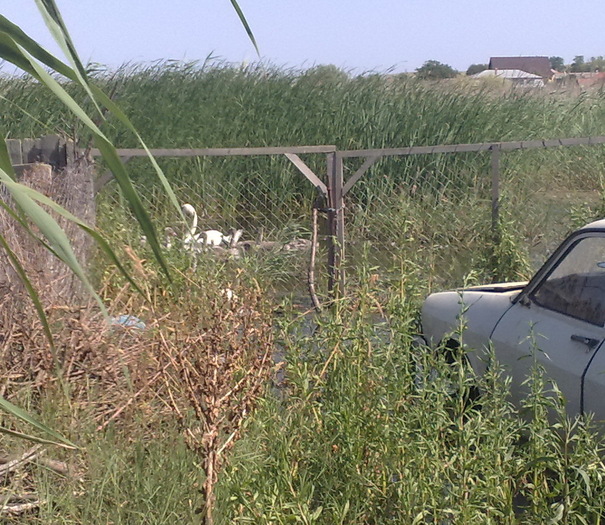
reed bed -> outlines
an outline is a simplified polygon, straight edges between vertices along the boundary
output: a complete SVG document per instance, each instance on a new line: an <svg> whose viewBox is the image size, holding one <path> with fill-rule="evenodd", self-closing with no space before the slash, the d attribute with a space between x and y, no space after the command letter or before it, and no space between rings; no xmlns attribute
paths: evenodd
<svg viewBox="0 0 605 525"><path fill-rule="evenodd" d="M144 332L107 332L103 319L71 313L54 324L59 344L55 357L45 346L34 317L19 322L22 328L4 341L5 392L82 446L83 451L59 458L75 464L76 475L58 475L41 465L5 479L5 493L21 485L43 496L36 510L9 520L25 523L151 523L196 522L206 493L216 495L215 523L557 523L600 523L604 513L602 441L587 421L567 421L561 399L536 366L530 372L531 394L520 408L508 404L506 373L496 367L482 380L412 345L421 297L435 288L490 279L523 278L536 261L525 245L546 253L556 236L602 212L604 151L598 147L522 152L503 156L501 244L491 247L488 156L464 154L384 159L350 193L346 210L349 258L347 294L322 317L312 313L298 291L307 255L277 253L231 260L206 257L194 272L189 255L174 249L165 255L176 280L167 284L153 263L119 191L110 183L98 197L98 221L143 287L143 301L120 276L108 273L101 258L94 271L96 284L114 315L133 314L147 321ZM427 84L404 77L370 74L355 77L328 66L299 71L268 66L236 67L222 63L190 64L163 62L147 66L129 65L117 71L92 70L93 77L119 102L150 147L225 147L330 144L347 149L605 135L605 95L601 92L579 95L498 92L472 84ZM165 159L160 161L180 200L196 205L207 228L244 227L249 239L309 238L314 189L282 158L237 158L233 159ZM4 78L0 80L0 119L11 138L62 132L87 144L88 136L28 78ZM239 413L235 402L226 418L204 416L208 401L190 377L209 371L228 380L214 383L213 400L219 402L232 379L242 386L245 368L261 361L258 378ZM185 230L144 161L131 161L129 171L159 229L169 225ZM223 469L208 487L205 426L221 421L228 425L212 434L227 455L217 463ZM130 136L109 120L102 127L117 147L136 147ZM325 172L325 158L303 157L317 173ZM229 289L244 303L235 307L225 297ZM228 359L240 355L238 344L250 352L242 362ZM54 376L57 363L68 365L64 376ZM477 401L470 398L478 383L484 395ZM349 175L360 165L352 161L345 166ZM545 417L544 406L557 415L553 421Z"/></svg>
<svg viewBox="0 0 605 525"><path fill-rule="evenodd" d="M121 106L150 147L216 147L283 146L333 144L339 149L352 149L519 140L597 135L605 133L604 123L605 102L603 93L597 92L576 97L511 91L495 96L492 90L472 84L428 84L401 76L371 74L352 76L335 68L321 66L304 71L284 69L266 65L239 67L221 63L191 64L162 62L151 65L127 65L116 71L97 70L92 76ZM246 187L251 182L261 182L275 193L292 200L300 193L308 195L313 191L284 159L239 158L233 159L177 160L166 169L171 177L194 189L201 180L209 180L218 188L226 181ZM42 95L42 88L26 78L5 78L0 81L2 120L9 136L31 136L59 132L72 136L79 131L55 101ZM413 157L389 161L375 167L382 176L370 178L362 193L372 194L401 183L418 184L431 175L457 186L483 172L487 161L484 156L440 155ZM523 159L534 157L552 177L568 177L571 166L576 177L600 166L603 154L598 147L578 155L562 149L524 154ZM119 147L137 147L136 143L124 132L108 123L103 131ZM147 168L142 165L131 169L132 176L149 180ZM309 159L311 167L324 172L324 159ZM517 159L514 163L522 168L523 160ZM87 136L77 136L85 145Z"/></svg>
<svg viewBox="0 0 605 525"><path fill-rule="evenodd" d="M282 146L333 144L340 149L375 148L604 135L605 94L601 91L580 94L493 90L493 86L460 79L451 83L424 83L402 75L368 74L354 76L327 65L303 71L263 64L244 67L220 62L184 63L165 61L147 65L129 64L115 71L91 67L91 75L123 108L150 147L215 147ZM398 250L407 235L405 224L411 225L418 242L406 255L426 254L414 260L429 265L441 258L452 271L444 284L459 284L467 270L484 261L491 220L490 211L489 154L464 154L386 158L375 164L347 196L347 240L354 255L365 249L376 252L375 262L386 269L399 258ZM161 159L161 164L181 202L190 202L200 210L208 229L243 228L248 240L281 238L290 235L310 238L310 214L316 191L284 157L240 157L230 158ZM534 267L576 223L578 216L590 218L601 214L605 153L600 146L525 151L502 155L502 210L505 221L518 233L515 247L531 246L528 259ZM52 99L42 95L42 88L27 78L4 78L0 80L2 120L9 136L34 136L57 131L77 138L85 146L88 138ZM181 224L146 160L132 160L127 167L145 203L161 228ZM119 232L131 232L133 222L116 187L110 183L100 195L100 207L113 212L100 214L101 227ZM102 125L105 133L119 147L136 147L134 140L118 126L109 121ZM324 155L307 155L302 158L318 175L326 172ZM362 160L346 161L345 178L355 171ZM464 261L454 252L466 252ZM79 100L84 97L68 86Z"/></svg>

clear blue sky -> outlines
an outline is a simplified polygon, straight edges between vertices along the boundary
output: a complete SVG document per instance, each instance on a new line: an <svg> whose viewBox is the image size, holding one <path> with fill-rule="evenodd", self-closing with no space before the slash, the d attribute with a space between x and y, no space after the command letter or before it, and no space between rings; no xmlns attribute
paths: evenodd
<svg viewBox="0 0 605 525"><path fill-rule="evenodd" d="M413 71L427 60L437 60L463 71L472 63L486 63L491 56L545 55L562 57L569 64L575 55L594 56L605 55L603 24L605 20L605 0L593 0L373 0L239 0L255 35L264 61L283 67L308 67L318 64L333 64L360 73L371 70L384 71L392 67L396 72ZM115 67L127 62L148 62L158 59L201 60L211 54L232 62L258 60L229 0L57 0L82 59ZM34 0L0 0L1 12L52 51L56 51L37 11Z"/></svg>

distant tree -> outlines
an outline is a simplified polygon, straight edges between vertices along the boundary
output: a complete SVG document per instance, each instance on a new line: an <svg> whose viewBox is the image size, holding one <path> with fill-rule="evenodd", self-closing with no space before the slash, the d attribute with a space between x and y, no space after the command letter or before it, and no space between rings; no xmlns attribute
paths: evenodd
<svg viewBox="0 0 605 525"><path fill-rule="evenodd" d="M557 56L553 56L549 58L551 67L554 70L561 72L565 70L564 58Z"/></svg>
<svg viewBox="0 0 605 525"><path fill-rule="evenodd" d="M458 72L450 66L435 60L430 60L425 62L422 66L416 69L417 77L421 79L432 79L430 80L439 79L452 78L458 75Z"/></svg>
<svg viewBox="0 0 605 525"><path fill-rule="evenodd" d="M605 57L601 56L597 56L599 57L592 57L590 63L590 67L591 71L598 71L602 72L605 71Z"/></svg>
<svg viewBox="0 0 605 525"><path fill-rule="evenodd" d="M488 69L488 64L474 64L470 65L466 72L467 77L468 76L476 74Z"/></svg>
<svg viewBox="0 0 605 525"><path fill-rule="evenodd" d="M591 70L590 64L586 63L583 55L579 55L574 57L574 59L570 67L570 71L575 73L582 72L587 72Z"/></svg>

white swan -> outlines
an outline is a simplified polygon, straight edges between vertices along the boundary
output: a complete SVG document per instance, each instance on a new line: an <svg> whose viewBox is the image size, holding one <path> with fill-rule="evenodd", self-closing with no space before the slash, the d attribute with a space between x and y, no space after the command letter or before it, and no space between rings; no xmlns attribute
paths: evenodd
<svg viewBox="0 0 605 525"><path fill-rule="evenodd" d="M186 215L192 216L192 222L190 226L188 231L183 238L183 243L186 249L191 244L196 242L196 233L198 221L198 217L196 212L192 205L187 203L182 205L182 212Z"/></svg>
<svg viewBox="0 0 605 525"><path fill-rule="evenodd" d="M183 204L182 209L183 213L192 217L192 222L189 228L183 239L183 243L186 249L199 250L205 246L210 246L217 247L225 244L231 247L238 241L244 230L233 230L231 235L226 235L217 230L208 230L197 233L198 219L197 212L191 204Z"/></svg>

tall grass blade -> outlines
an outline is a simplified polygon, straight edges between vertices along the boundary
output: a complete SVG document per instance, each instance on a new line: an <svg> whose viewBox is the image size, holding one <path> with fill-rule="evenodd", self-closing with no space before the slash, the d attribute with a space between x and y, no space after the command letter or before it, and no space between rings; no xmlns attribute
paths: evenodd
<svg viewBox="0 0 605 525"><path fill-rule="evenodd" d="M36 0L39 9L52 36L73 65L75 73L81 86L86 90L97 111L102 114L100 109L90 90L89 84L87 77L86 71L81 62L75 47L65 24L54 0Z"/></svg>
<svg viewBox="0 0 605 525"><path fill-rule="evenodd" d="M47 445L52 445L70 449L74 449L78 447L70 445L56 441L44 439L39 437L28 434L23 433L12 430L5 427L0 427L0 434L5 434L14 437L35 443Z"/></svg>
<svg viewBox="0 0 605 525"><path fill-rule="evenodd" d="M252 43L253 44L258 55L260 55L259 49L257 43L250 27L247 21L243 12L239 6L236 0L230 0L232 5L234 8Z"/></svg>
<svg viewBox="0 0 605 525"><path fill-rule="evenodd" d="M15 176L13 167L11 161L6 142L3 139L0 143L0 169L4 170L9 177L14 180Z"/></svg>
<svg viewBox="0 0 605 525"><path fill-rule="evenodd" d="M62 443L63 445L74 449L78 448L75 444L47 426L40 422L25 411L2 397L0 397L0 408L9 414L32 426L40 431L45 433L54 438L58 443Z"/></svg>
<svg viewBox="0 0 605 525"><path fill-rule="evenodd" d="M51 74L36 61L39 60L47 66L79 83L78 75L71 68L51 55L12 23L0 16L0 43L0 56L33 76L48 87L54 94L95 136L95 143L117 180L135 216L146 236L157 260L166 275L171 276L163 257L159 241L151 220L129 178L123 164L114 147L92 120ZM99 88L91 89L95 96L102 98L101 102L124 123L129 123L127 118ZM170 189L169 184L155 163L156 171L160 171L160 179L164 187L168 191L175 206L180 211L176 198ZM133 126L127 124L130 130L134 130ZM141 137L137 134L138 139L142 142Z"/></svg>

